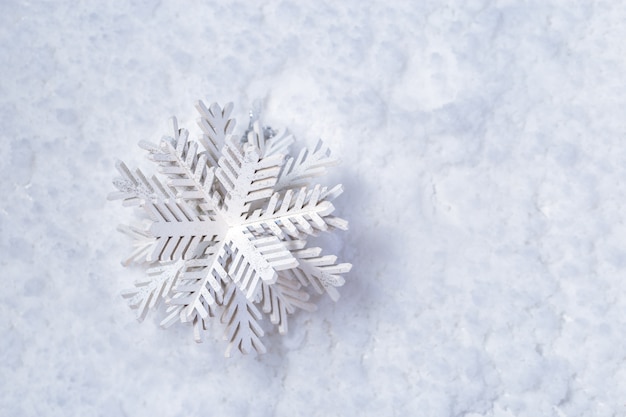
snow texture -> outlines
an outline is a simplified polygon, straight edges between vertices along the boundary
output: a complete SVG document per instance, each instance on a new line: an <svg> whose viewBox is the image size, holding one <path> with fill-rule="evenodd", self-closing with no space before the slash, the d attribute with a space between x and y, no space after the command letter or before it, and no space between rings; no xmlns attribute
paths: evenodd
<svg viewBox="0 0 626 417"><path fill-rule="evenodd" d="M0 195L0 271L0 414L10 416L185 416L189 415L278 416L615 416L626 415L626 103L626 7L620 1L552 0L346 1L182 2L0 1ZM321 297L317 313L294 313L287 336L268 330L266 355L223 359L221 343L196 344L182 325L162 332L155 314L139 325L118 291L145 273L118 264L130 248L113 226L125 220L128 210L106 201L117 158L142 162L138 140L156 142L168 128L167 117L178 114L181 126L193 126L196 115L192 105L197 99L237 103L235 118L242 120L258 98L269 126L286 126L311 146L322 137L342 163L329 172L328 184L343 183L346 191L335 203L337 214L350 222L349 232L327 236L319 245L354 265L338 303Z"/></svg>

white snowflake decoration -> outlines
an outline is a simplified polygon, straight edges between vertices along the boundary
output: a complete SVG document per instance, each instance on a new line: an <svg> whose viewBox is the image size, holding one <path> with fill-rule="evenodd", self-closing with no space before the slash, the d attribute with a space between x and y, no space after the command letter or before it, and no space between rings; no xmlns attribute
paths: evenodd
<svg viewBox="0 0 626 417"><path fill-rule="evenodd" d="M198 143L189 139L187 130L179 128L173 118L173 137L164 137L158 146L144 142L140 143L166 180L162 181L155 176L148 178L138 169L133 172L121 161L116 164L121 176L113 182L118 191L111 194L108 199L122 199L125 206L138 206L142 221L135 226L120 226L120 230L134 238L135 250L122 264L147 264L147 276L136 282L135 287L124 292L130 306L138 310L138 319L143 321L149 309L157 307L161 299L165 300L167 315L160 325L167 327L178 321L193 324L195 339L199 342L207 320L221 311L221 322L226 325L225 339L229 341L226 357L235 347L243 353L266 351L261 339L264 333L258 322L262 316L260 310L267 314L282 335L287 331L287 315L298 309L313 311L306 288L312 288L318 293L326 292L335 302L339 296L336 288L344 283L342 275L352 269L349 263L336 263L336 256L322 256L320 247L306 248L307 237L337 228L347 230L347 221L331 215L334 210L331 201L343 192L341 185L330 188L307 184L311 178L323 174L327 166L336 163L321 140L313 150L304 149L295 157L287 155L294 138L287 133L277 134L269 129L263 129L257 120L241 138L232 134L236 122L230 116L233 107L230 103L222 109L216 102L208 108L200 101L196 106L200 114L199 124L203 133Z"/></svg>

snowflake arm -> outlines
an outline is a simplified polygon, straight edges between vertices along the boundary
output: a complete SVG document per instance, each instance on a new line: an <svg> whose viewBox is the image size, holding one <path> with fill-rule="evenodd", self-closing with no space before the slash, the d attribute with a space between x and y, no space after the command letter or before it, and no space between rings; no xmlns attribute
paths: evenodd
<svg viewBox="0 0 626 417"><path fill-rule="evenodd" d="M224 147L216 175L225 192L223 215L231 222L238 222L240 218L247 215L252 202L269 198L272 194L283 159L282 155L273 155L262 159L259 150L255 145L245 143L242 147L235 138L231 137Z"/></svg>
<svg viewBox="0 0 626 417"><path fill-rule="evenodd" d="M178 202L173 199L165 199L146 204L145 208L153 222L149 230L151 236L156 239L153 251L148 258L149 261L157 260L162 261L188 259L195 256L197 246L204 241L220 234L219 225L208 219L204 219L193 212L185 202Z"/></svg>
<svg viewBox="0 0 626 417"><path fill-rule="evenodd" d="M133 239L134 250L129 256L122 261L122 266L128 266L132 264L136 264L146 262L147 259L155 242L155 240L148 232L132 226L124 225L119 225L117 229L122 233L126 234Z"/></svg>
<svg viewBox="0 0 626 417"><path fill-rule="evenodd" d="M299 262L299 266L289 271L293 277L297 278L303 286L311 284L315 291L321 294L325 291L333 301L339 300L339 293L336 288L342 286L345 281L342 275L350 271L352 265L348 263L336 264L337 257L333 255L321 256L322 248L314 247L292 252Z"/></svg>
<svg viewBox="0 0 626 417"><path fill-rule="evenodd" d="M206 254L201 258L187 261L185 271L180 278L179 283L174 289L174 296L169 304L181 306L181 318L185 321L191 321L197 316L203 319L213 315L212 307L222 304L223 290L223 282L228 282L228 276L222 265L225 257L225 249L223 243L217 243L208 249Z"/></svg>
<svg viewBox="0 0 626 417"><path fill-rule="evenodd" d="M298 262L280 239L274 236L255 238L252 234L244 232L240 229L234 229L228 235L229 242L228 246L232 248L232 262L228 271L229 276L246 295L248 299L253 300L257 292L259 280L269 285L275 283L277 278L277 272L296 267Z"/></svg>
<svg viewBox="0 0 626 417"><path fill-rule="evenodd" d="M310 298L309 294L302 290L302 285L296 280L285 274L279 274L277 281L274 285L262 284L262 289L263 311L269 314L270 320L273 324L278 325L279 332L283 334L287 333L288 328L287 319L288 314L293 314L297 308L311 312L317 310L314 304L307 302Z"/></svg>
<svg viewBox="0 0 626 417"><path fill-rule="evenodd" d="M200 152L197 142L189 141L187 129L179 129L176 118L171 118L174 137L166 137L161 140L159 147L145 141L140 142L140 146L149 152L149 159L159 165L159 171L168 177L167 185L171 187L177 191L177 197L193 204L199 204L206 213L212 216L218 203L211 191L214 178L214 168L208 164L206 152Z"/></svg>
<svg viewBox="0 0 626 417"><path fill-rule="evenodd" d="M233 103L228 103L222 108L216 103L211 104L208 109L202 101L197 101L196 108L201 116L198 123L203 132L203 136L199 139L207 151L207 157L211 166L216 166L220 156L219 150L224 144L226 139L231 133L235 126L235 120L229 118L233 108Z"/></svg>
<svg viewBox="0 0 626 417"><path fill-rule="evenodd" d="M320 139L312 150L306 148L301 150L296 158L290 157L286 160L276 185L276 190L300 186L308 183L309 179L325 174L327 167L338 164L339 161L331 156L330 149Z"/></svg>
<svg viewBox="0 0 626 417"><path fill-rule="evenodd" d="M260 339L265 334L257 321L261 319L261 314L254 304L238 289L236 284L231 283L228 287L224 300L225 309L220 321L228 326L227 327L224 337L229 343L225 356L230 358L232 349L235 348L246 354L254 350L260 353L265 353L266 349Z"/></svg>
<svg viewBox="0 0 626 417"><path fill-rule="evenodd" d="M137 205L143 208L145 212L153 222L147 233L147 237L152 237L151 248L145 259L150 262L157 260L166 261L192 257L197 246L208 237L221 233L217 224L204 216L198 215L185 201L177 201L171 189L162 185L155 176L148 180L139 169L134 175L121 161L117 166L123 177L114 182L119 192L110 194L108 199L123 199L125 205ZM145 245L141 251L148 251ZM131 258L136 258L136 254Z"/></svg>
<svg viewBox="0 0 626 417"><path fill-rule="evenodd" d="M266 144L265 155L268 156L278 154L288 154L290 147L294 142L295 140L293 136L290 132L286 131L284 132L279 132L275 133L272 137L266 140Z"/></svg>
<svg viewBox="0 0 626 417"><path fill-rule="evenodd" d="M327 231L329 226L345 230L348 224L344 220L330 215L334 210L334 206L329 201L342 193L340 186L330 191L318 185L311 190L303 188L296 192L290 189L282 194L277 193L273 194L264 210L257 210L245 220L245 225L258 232L268 229L275 235L282 238L286 235L299 239L303 234L313 235L320 231Z"/></svg>
<svg viewBox="0 0 626 417"><path fill-rule="evenodd" d="M183 261L177 261L152 267L147 270L147 276L135 282L135 287L122 292L122 296L128 299L128 303L130 307L137 310L137 319L141 322L145 318L149 309L154 309L158 304L160 299L165 299L169 297L171 289L175 282L183 265Z"/></svg>
<svg viewBox="0 0 626 417"><path fill-rule="evenodd" d="M157 193L155 190L155 185L148 180L141 170L136 169L134 174L122 161L116 161L116 167L121 176L115 179L113 183L118 190L117 192L113 192L108 195L108 200L115 200L122 199L124 206L134 206L143 205L144 202L157 198Z"/></svg>

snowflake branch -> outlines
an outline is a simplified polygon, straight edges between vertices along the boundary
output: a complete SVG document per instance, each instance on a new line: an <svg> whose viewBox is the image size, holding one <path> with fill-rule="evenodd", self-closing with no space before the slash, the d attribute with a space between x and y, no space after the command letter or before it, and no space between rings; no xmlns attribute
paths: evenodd
<svg viewBox="0 0 626 417"><path fill-rule="evenodd" d="M149 201L158 197L160 188L155 185L160 185L156 179L152 179L158 184L152 184L139 169L136 169L134 175L130 170L122 161L116 161L116 167L121 176L113 180L113 184L119 190L108 195L108 200L114 200L123 199L123 206L139 206L143 205L145 201Z"/></svg>
<svg viewBox="0 0 626 417"><path fill-rule="evenodd" d="M208 160L211 166L216 166L220 156L219 150L224 145L226 137L232 132L235 126L235 120L229 118L233 108L233 103L227 103L223 109L216 103L211 104L208 109L202 101L197 101L196 108L201 116L198 123L204 134L199 140L207 151Z"/></svg>
<svg viewBox="0 0 626 417"><path fill-rule="evenodd" d="M338 164L339 161L331 156L329 147L319 140L312 151L306 148L301 150L296 158L290 157L286 160L276 185L276 190L301 186L307 184L308 179L326 174L326 167Z"/></svg>
<svg viewBox="0 0 626 417"><path fill-rule="evenodd" d="M223 234L220 224L195 213L184 201L177 201L171 196L166 199L160 198L154 202L147 203L143 206L153 222L149 230L151 236L157 239L152 254L148 257L149 261L158 260L165 261L169 260L188 259L195 256L198 245L206 240Z"/></svg>
<svg viewBox="0 0 626 417"><path fill-rule="evenodd" d="M272 137L266 140L266 144L265 155L268 156L278 154L287 154L291 145L293 144L295 140L293 136L290 132L286 131L282 133L277 133Z"/></svg>
<svg viewBox="0 0 626 417"><path fill-rule="evenodd" d="M128 303L131 308L138 310L137 317L138 321L143 321L146 316L149 309L155 308L158 304L161 298L166 298L170 295L171 289L175 282L183 265L184 261L179 261L159 265L148 269L146 277L135 282L135 288L124 290L122 296L129 299Z"/></svg>
<svg viewBox="0 0 626 417"><path fill-rule="evenodd" d="M140 147L149 151L149 159L159 165L159 171L168 177L168 185L178 191L178 197L194 204L200 204L202 210L210 216L214 216L214 211L218 204L216 197L211 191L214 179L214 167L209 166L207 153L198 151L198 142L189 141L187 130L179 128L175 117L171 119L174 136L163 138L158 147L145 141L140 142Z"/></svg>
<svg viewBox="0 0 626 417"><path fill-rule="evenodd" d="M337 257L333 255L324 256L320 256L322 249L317 247L298 250L292 252L294 257L298 259L299 267L287 271L287 273L298 279L302 285L306 286L310 283L317 293L322 294L325 290L333 301L339 300L339 293L335 287L339 287L343 285L345 281L341 274L345 274L351 270L352 265L348 263L336 264ZM303 246L299 243L298 246Z"/></svg>
<svg viewBox="0 0 626 417"><path fill-rule="evenodd" d="M237 287L233 282L228 286L224 300L225 309L220 321L227 326L224 338L229 344L225 353L225 357L230 357L232 349L236 348L244 354L250 353L253 349L259 353L265 353L266 349L259 338L265 334L257 321L262 319L260 312L254 305Z"/></svg>
<svg viewBox="0 0 626 417"><path fill-rule="evenodd" d="M150 233L133 226L125 225L119 225L117 230L129 236L133 239L133 245L135 248L131 254L121 262L123 266L128 266L132 264L141 263L146 261L151 252L151 249L156 242L156 239L149 234Z"/></svg>
<svg viewBox="0 0 626 417"><path fill-rule="evenodd" d="M316 310L316 305L307 302L309 298L309 294L301 290L301 284L295 279L282 273L278 275L277 283L271 284L262 283L262 291L263 311L270 314L270 321L274 324L278 325L279 333L284 335L288 330L288 314L293 314L297 308L312 312Z"/></svg>
<svg viewBox="0 0 626 417"><path fill-rule="evenodd" d="M317 185L311 190L303 188L296 192L290 189L285 192L282 196L278 193L273 194L265 210L258 210L253 213L242 223L257 233L261 233L265 230L269 230L276 236L282 239L287 235L299 239L304 234L310 235L315 234L319 231L327 231L329 226L339 228L343 230L347 229L347 221L329 215L334 211L334 206L328 201L342 193L341 185L335 187L329 191L324 187Z"/></svg>
<svg viewBox="0 0 626 417"><path fill-rule="evenodd" d="M244 144L243 149L232 136L227 142L222 152L222 156L219 161L219 167L216 172L216 176L226 192L222 214L232 222L240 221L241 217L247 215L252 202L268 198L272 195L283 158L280 154L261 158L257 147L251 144Z"/></svg>
<svg viewBox="0 0 626 417"><path fill-rule="evenodd" d="M228 275L246 295L251 301L255 298L260 281L269 284L276 282L277 276L277 271L293 268L299 264L281 240L274 236L257 238L239 227L230 231L227 236L228 245L232 250L231 262L228 269Z"/></svg>
<svg viewBox="0 0 626 417"><path fill-rule="evenodd" d="M211 308L216 305L222 305L223 288L221 282L228 282L228 275L222 266L226 255L226 250L222 242L212 242L213 244L208 249L207 253L198 259L187 260L185 270L181 276L178 284L174 289L174 295L168 304L183 306L180 312L181 322L193 321L196 315L203 319L213 315Z"/></svg>

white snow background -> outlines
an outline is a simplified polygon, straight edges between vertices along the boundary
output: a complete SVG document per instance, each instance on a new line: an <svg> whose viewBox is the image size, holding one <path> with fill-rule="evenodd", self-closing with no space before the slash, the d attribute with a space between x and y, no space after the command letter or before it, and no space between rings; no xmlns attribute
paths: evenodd
<svg viewBox="0 0 626 417"><path fill-rule="evenodd" d="M0 416L530 416L626 416L626 6L623 1L368 1L255 2L0 1L0 276ZM114 228L133 217L119 202L107 202L118 157L134 167L147 165L138 140L156 141L169 132L168 117L178 115L180 125L196 132L194 102L235 102L240 132L247 126L247 111L257 98L265 105L265 121L274 128L288 127L305 144L323 137L343 163L332 169L325 183L343 182L346 191L336 202L338 214L350 221L350 230L326 239L326 248L354 265L338 303L320 297L318 312L293 315L287 337L270 330L265 338L268 354L224 358L219 324L197 345L188 326L160 330L158 312L139 324L119 294L142 272L119 265L131 242Z"/></svg>

